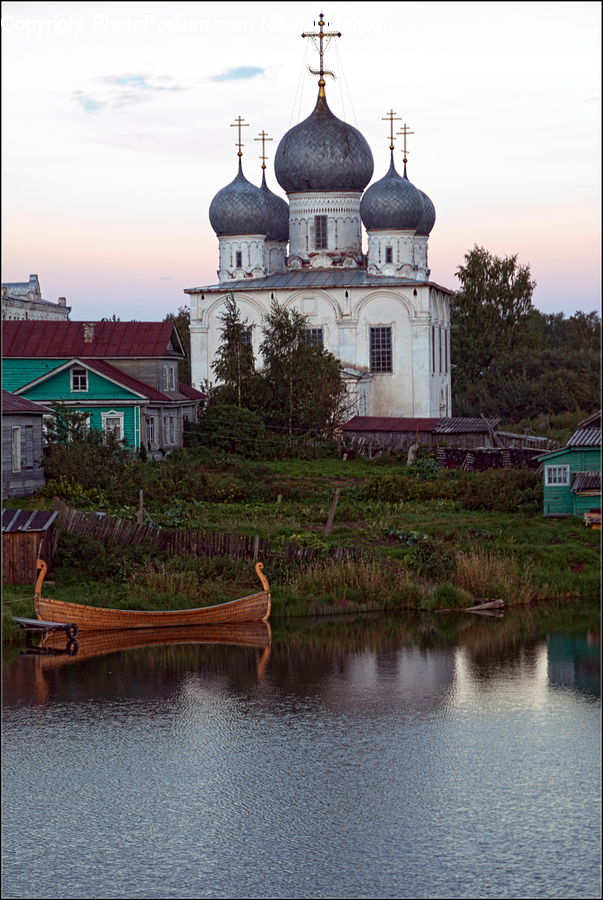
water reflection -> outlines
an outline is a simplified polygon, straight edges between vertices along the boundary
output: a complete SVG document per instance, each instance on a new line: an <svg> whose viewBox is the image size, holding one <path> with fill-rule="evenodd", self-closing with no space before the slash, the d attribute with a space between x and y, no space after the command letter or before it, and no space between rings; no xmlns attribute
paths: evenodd
<svg viewBox="0 0 603 900"><path fill-rule="evenodd" d="M590 676L598 648L598 613L548 608L510 611L503 618L421 615L273 623L272 641L257 635L222 644L217 633L178 643L169 635L126 635L83 640L77 654L21 654L7 660L4 669L4 737L3 780L5 897L280 898L351 898L484 897L583 898L600 896L598 873L599 687ZM42 650L61 650L48 640Z"/></svg>

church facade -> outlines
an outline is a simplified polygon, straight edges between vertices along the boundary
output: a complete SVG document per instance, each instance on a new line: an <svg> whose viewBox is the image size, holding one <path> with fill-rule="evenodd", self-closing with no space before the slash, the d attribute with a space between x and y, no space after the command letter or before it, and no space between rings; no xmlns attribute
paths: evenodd
<svg viewBox="0 0 603 900"><path fill-rule="evenodd" d="M350 415L425 417L450 416L450 290L429 281L428 240L436 219L433 203L407 176L406 137L408 130L404 125L403 175L398 174L394 158L393 111L390 115L390 167L384 176L369 186L374 168L372 152L361 132L334 116L327 103L323 63L323 40L336 35L324 32L325 21L320 17L319 32L305 36L315 38L320 49L319 90L315 108L307 118L284 134L277 148L274 165L276 178L289 202L276 195L266 185L264 154L261 186L255 186L243 175L241 134L242 121L239 116L238 170L235 179L215 195L208 214L219 243L218 284L185 289L190 299L192 381L196 388L213 381L212 363L219 347L225 300L232 295L249 326L258 365L262 321L274 301L306 315L310 339L318 341L340 361L350 400ZM363 252L363 232L367 241L367 252Z"/></svg>

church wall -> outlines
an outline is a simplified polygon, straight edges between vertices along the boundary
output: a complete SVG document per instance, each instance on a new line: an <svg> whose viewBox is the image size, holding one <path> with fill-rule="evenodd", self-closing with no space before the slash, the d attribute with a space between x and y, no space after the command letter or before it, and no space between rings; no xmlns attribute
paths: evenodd
<svg viewBox="0 0 603 900"><path fill-rule="evenodd" d="M425 285L397 289L348 287L286 291L249 290L247 294L238 291L234 296L243 319L253 326L252 343L257 365L262 366L258 348L262 338L261 322L269 309L273 295L280 304L294 308L307 317L309 326L323 329L323 345L346 366L365 372L370 383L363 386L366 406L364 414L378 416L412 416L437 417L450 414L450 366L448 298L443 292ZM210 365L220 345L221 316L227 291L208 295L202 301L199 294L191 294L191 355L193 384L199 388L204 381L216 382ZM392 329L392 372L370 372L370 328L380 326ZM440 367L440 338L442 342Z"/></svg>
<svg viewBox="0 0 603 900"><path fill-rule="evenodd" d="M359 210L361 194L354 192L302 193L288 195L290 210L290 248L289 253L291 257L298 256L304 260L308 259L310 254L317 252L315 233L315 215L327 215L327 247L325 251L330 254L350 254L351 258L361 253L361 242L362 238L360 214Z"/></svg>

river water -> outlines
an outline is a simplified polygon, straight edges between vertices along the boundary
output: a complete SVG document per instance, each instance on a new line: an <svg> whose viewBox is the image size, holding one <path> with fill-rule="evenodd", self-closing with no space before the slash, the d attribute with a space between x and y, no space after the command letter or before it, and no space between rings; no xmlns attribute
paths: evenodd
<svg viewBox="0 0 603 900"><path fill-rule="evenodd" d="M9 654L4 663L3 760L3 898L600 898L600 712L598 615L562 609L508 611L500 618L455 614L274 624L270 647L266 634L253 634L230 646L218 635L194 635L201 643L140 646L82 640L75 655L64 654L65 641L51 645L60 652Z"/></svg>

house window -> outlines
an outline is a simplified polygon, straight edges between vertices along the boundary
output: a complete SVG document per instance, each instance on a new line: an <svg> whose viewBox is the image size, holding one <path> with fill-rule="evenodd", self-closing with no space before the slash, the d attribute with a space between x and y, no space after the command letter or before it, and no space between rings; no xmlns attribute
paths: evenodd
<svg viewBox="0 0 603 900"><path fill-rule="evenodd" d="M175 415L169 415L164 417L163 421L164 427L164 445L175 445Z"/></svg>
<svg viewBox="0 0 603 900"><path fill-rule="evenodd" d="M392 263L393 261L393 251L392 247L388 246L385 250L385 263Z"/></svg>
<svg viewBox="0 0 603 900"><path fill-rule="evenodd" d="M235 256L236 254L236 268L242 268L242 252L240 251L236 251Z"/></svg>
<svg viewBox="0 0 603 900"><path fill-rule="evenodd" d="M118 413L114 411L101 414L102 422L102 430L107 433L113 433L118 440L122 440L124 435L123 434L124 429L123 425L124 419L123 413Z"/></svg>
<svg viewBox="0 0 603 900"><path fill-rule="evenodd" d="M370 327L370 371L374 373L387 373L393 371L392 362L392 330L390 326Z"/></svg>
<svg viewBox="0 0 603 900"><path fill-rule="evenodd" d="M545 484L548 486L569 485L570 481L570 465L550 465L545 467Z"/></svg>
<svg viewBox="0 0 603 900"><path fill-rule="evenodd" d="M323 328L321 327L311 327L305 329L304 338L309 343L315 344L321 347L324 347Z"/></svg>
<svg viewBox="0 0 603 900"><path fill-rule="evenodd" d="M88 391L87 370L81 367L73 367L71 370L71 388L72 392L77 392Z"/></svg>
<svg viewBox="0 0 603 900"><path fill-rule="evenodd" d="M314 217L315 225L315 249L327 249L327 215L318 215Z"/></svg>
<svg viewBox="0 0 603 900"><path fill-rule="evenodd" d="M21 471L21 426L12 426L12 471L17 472Z"/></svg>
<svg viewBox="0 0 603 900"><path fill-rule="evenodd" d="M146 434L148 447L150 448L154 447L157 443L157 437L156 420L155 416L146 416L145 422L146 426Z"/></svg>
<svg viewBox="0 0 603 900"><path fill-rule="evenodd" d="M25 426L24 432L23 449L23 461L22 459L23 468L28 469L33 469L34 465L34 430L33 426Z"/></svg>
<svg viewBox="0 0 603 900"><path fill-rule="evenodd" d="M173 364L165 364L163 367L163 391L175 391L175 368Z"/></svg>

